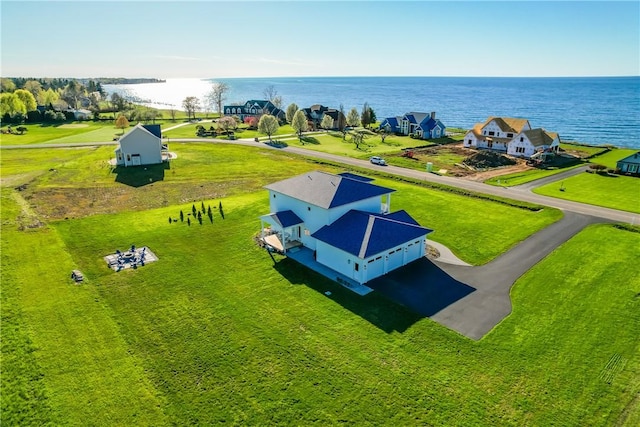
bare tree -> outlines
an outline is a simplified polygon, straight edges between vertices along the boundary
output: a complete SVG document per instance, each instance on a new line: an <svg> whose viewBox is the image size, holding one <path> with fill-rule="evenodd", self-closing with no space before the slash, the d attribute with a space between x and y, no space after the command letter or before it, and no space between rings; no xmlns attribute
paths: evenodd
<svg viewBox="0 0 640 427"><path fill-rule="evenodd" d="M221 82L214 82L210 91L206 96L207 101L208 100L209 104L215 106L217 112L220 117L223 115L223 104L226 99L226 95L229 90L229 86L225 83Z"/></svg>
<svg viewBox="0 0 640 427"><path fill-rule="evenodd" d="M183 100L182 106L186 112L189 120L190 120L192 116L194 120L195 118L195 112L200 109L200 104L198 98L194 96L189 96Z"/></svg>
<svg viewBox="0 0 640 427"><path fill-rule="evenodd" d="M264 89L263 94L264 98L269 101L273 103L276 107L280 109L282 107L283 103L282 97L279 95L277 90L274 85L269 85Z"/></svg>

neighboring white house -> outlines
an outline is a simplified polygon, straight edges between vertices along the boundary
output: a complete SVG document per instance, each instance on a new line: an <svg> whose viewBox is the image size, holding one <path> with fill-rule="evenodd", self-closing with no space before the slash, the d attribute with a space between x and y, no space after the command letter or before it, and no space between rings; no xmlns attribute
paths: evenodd
<svg viewBox="0 0 640 427"><path fill-rule="evenodd" d="M636 174L640 173L640 151L637 152L618 161L617 160L616 168L622 173Z"/></svg>
<svg viewBox="0 0 640 427"><path fill-rule="evenodd" d="M467 148L488 149L505 152L510 155L529 158L539 153L558 152L560 140L557 133L547 131L541 128L532 129L528 120L519 118L495 117L491 116L483 123L478 123L466 133L462 145Z"/></svg>
<svg viewBox="0 0 640 427"><path fill-rule="evenodd" d="M467 148L492 149L506 152L508 143L513 139L515 135L523 131L532 129L527 119L498 117L490 117L483 123L478 123L470 130L465 134L463 145Z"/></svg>
<svg viewBox="0 0 640 427"><path fill-rule="evenodd" d="M421 226L405 211L390 212L390 196L394 190L372 184L369 179L351 174L335 175L323 172L314 171L268 185L271 214L261 216L262 239L268 244L285 253L293 247L302 246L313 251L317 262L362 284L424 256L426 248L426 235L432 231Z"/></svg>
<svg viewBox="0 0 640 427"><path fill-rule="evenodd" d="M553 132L549 132L541 128L537 128L524 131L515 136L508 145L507 154L518 157L532 158L536 155L542 156L545 153L558 153L560 141L558 134Z"/></svg>
<svg viewBox="0 0 640 427"><path fill-rule="evenodd" d="M116 164L123 166L133 166L162 163L163 159L163 152L167 150L167 147L162 145L161 132L160 125L147 125L137 124L133 129L119 139L119 147L115 150L116 158Z"/></svg>

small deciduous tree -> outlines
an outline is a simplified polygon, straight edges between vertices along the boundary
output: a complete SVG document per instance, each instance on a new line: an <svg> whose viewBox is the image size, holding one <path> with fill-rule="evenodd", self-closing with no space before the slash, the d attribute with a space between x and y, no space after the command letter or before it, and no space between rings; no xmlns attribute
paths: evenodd
<svg viewBox="0 0 640 427"><path fill-rule="evenodd" d="M291 103L287 108L285 112L285 115L287 123L291 123L295 114L299 109L297 105L295 103Z"/></svg>
<svg viewBox="0 0 640 427"><path fill-rule="evenodd" d="M347 127L346 117L344 111L344 106L340 103L338 115L337 126L338 130L342 133L343 139L344 141L346 138L346 125Z"/></svg>
<svg viewBox="0 0 640 427"><path fill-rule="evenodd" d="M119 129L122 129L122 134L124 134L124 130L129 127L129 122L125 115L121 114L122 115L119 115L115 122L115 127Z"/></svg>
<svg viewBox="0 0 640 427"><path fill-rule="evenodd" d="M334 125L334 121L332 117L326 114L325 113L320 124L321 128L329 130L329 129L333 129Z"/></svg>
<svg viewBox="0 0 640 427"><path fill-rule="evenodd" d="M190 96L183 99L182 105L187 114L188 121L192 118L195 119L195 114L200 108L200 103L198 98L194 96Z"/></svg>
<svg viewBox="0 0 640 427"><path fill-rule="evenodd" d="M308 130L308 122L306 116L302 110L298 110L294 115L291 123L291 127L292 127L298 136L299 139L302 143L302 133Z"/></svg>
<svg viewBox="0 0 640 427"><path fill-rule="evenodd" d="M274 106L280 109L281 108L283 104L283 100L276 89L274 85L269 85L264 89L263 94L266 100L270 101Z"/></svg>
<svg viewBox="0 0 640 427"><path fill-rule="evenodd" d="M12 117L18 114L26 114L27 111L25 105L15 93L2 93L0 96L0 116L7 114Z"/></svg>
<svg viewBox="0 0 640 427"><path fill-rule="evenodd" d="M349 111L349 112L346 117L346 122L348 126L352 127L356 127L360 126L361 122L360 119L360 115L355 107Z"/></svg>
<svg viewBox="0 0 640 427"><path fill-rule="evenodd" d="M272 136L277 132L279 128L279 124L277 118L271 115L265 114L260 119L258 125L258 130L259 132L267 135L270 142Z"/></svg>
<svg viewBox="0 0 640 427"><path fill-rule="evenodd" d="M26 127L22 126L18 126L16 129L17 132L21 135L28 130Z"/></svg>
<svg viewBox="0 0 640 427"><path fill-rule="evenodd" d="M235 119L231 116L226 116L217 120L218 126L223 129L225 133L227 133L232 130L235 130L237 127L237 123Z"/></svg>
<svg viewBox="0 0 640 427"><path fill-rule="evenodd" d="M229 86L225 83L221 82L214 82L212 86L211 90L207 93L206 98L210 105L214 106L219 116L223 116L223 104L226 99L226 94L229 90Z"/></svg>

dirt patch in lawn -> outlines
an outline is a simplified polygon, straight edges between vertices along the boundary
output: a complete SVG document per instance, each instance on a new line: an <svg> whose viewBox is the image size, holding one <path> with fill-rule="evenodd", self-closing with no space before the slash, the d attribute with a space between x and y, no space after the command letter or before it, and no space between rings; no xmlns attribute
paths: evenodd
<svg viewBox="0 0 640 427"><path fill-rule="evenodd" d="M237 193L239 189L253 188L252 183L240 180L230 181L197 185L190 183L181 183L156 185L152 184L137 188L124 185L109 187L68 188L61 187L30 190L30 188L23 192L24 197L37 213L39 217L48 220L74 219L97 214L112 214L127 211L138 211L185 203L197 202L202 200L217 199Z"/></svg>
<svg viewBox="0 0 640 427"><path fill-rule="evenodd" d="M486 150L480 151L463 147L462 143L416 148L403 150L402 157L410 158L425 165L430 161L433 165L433 170L446 169L449 176L461 177L472 180L482 181L495 176L532 169L526 165L526 161Z"/></svg>

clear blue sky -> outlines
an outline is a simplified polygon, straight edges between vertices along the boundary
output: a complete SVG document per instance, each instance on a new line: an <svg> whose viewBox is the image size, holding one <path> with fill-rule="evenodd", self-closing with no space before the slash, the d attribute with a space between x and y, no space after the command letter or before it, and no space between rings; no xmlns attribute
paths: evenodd
<svg viewBox="0 0 640 427"><path fill-rule="evenodd" d="M640 75L640 2L578 1L561 2L545 1L448 1L353 1L287 1L226 2L220 1L123 1L1 1L1 76L45 77L99 77L104 76L178 78L309 76L595 76Z"/></svg>

